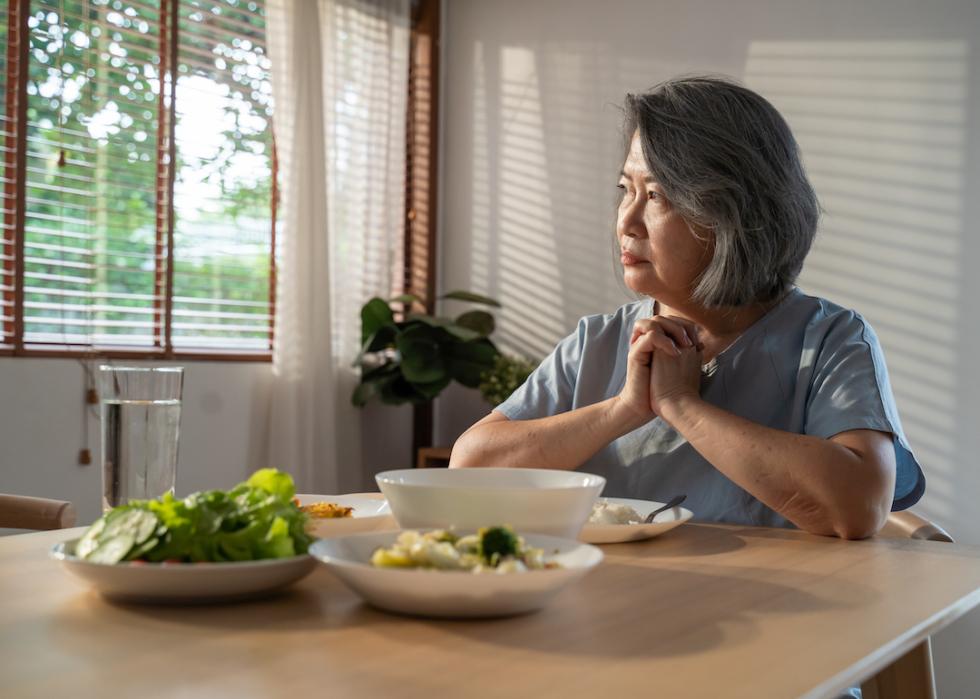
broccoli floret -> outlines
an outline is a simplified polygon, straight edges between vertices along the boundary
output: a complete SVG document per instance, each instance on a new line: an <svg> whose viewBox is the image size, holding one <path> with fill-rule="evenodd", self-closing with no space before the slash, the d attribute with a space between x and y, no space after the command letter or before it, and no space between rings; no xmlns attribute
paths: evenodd
<svg viewBox="0 0 980 699"><path fill-rule="evenodd" d="M518 538L514 531L508 527L498 526L482 529L480 535L481 551L484 559L492 566L507 556L517 556L519 551L518 546Z"/></svg>

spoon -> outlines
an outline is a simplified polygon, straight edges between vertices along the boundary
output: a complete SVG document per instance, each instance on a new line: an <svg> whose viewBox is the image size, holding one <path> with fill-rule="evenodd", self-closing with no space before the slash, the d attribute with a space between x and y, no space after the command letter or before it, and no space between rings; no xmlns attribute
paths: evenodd
<svg viewBox="0 0 980 699"><path fill-rule="evenodd" d="M686 494L682 494L673 497L664 505L656 509L647 515L643 522L646 524L653 523L655 516L662 512L670 509L682 503L686 498Z"/></svg>

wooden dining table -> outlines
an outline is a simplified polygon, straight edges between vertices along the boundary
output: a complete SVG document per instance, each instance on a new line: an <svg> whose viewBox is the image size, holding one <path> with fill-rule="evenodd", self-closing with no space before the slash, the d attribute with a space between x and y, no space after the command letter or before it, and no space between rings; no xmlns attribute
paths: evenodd
<svg viewBox="0 0 980 699"><path fill-rule="evenodd" d="M909 540L846 541L784 530L689 523L650 541L604 546L605 560L581 580L562 590L543 611L511 618L463 621L414 618L384 613L366 605L323 566L285 591L263 599L224 605L155 606L107 601L47 556L53 544L78 535L78 529L0 537L0 697L420 697L595 697L736 698L831 697L864 681L867 697L929 697L928 638L980 603L980 549L962 545Z"/></svg>

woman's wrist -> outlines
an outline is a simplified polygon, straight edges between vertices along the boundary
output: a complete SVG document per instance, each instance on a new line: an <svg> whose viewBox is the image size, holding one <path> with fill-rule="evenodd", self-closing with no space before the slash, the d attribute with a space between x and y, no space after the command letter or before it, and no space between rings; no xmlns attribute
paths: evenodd
<svg viewBox="0 0 980 699"><path fill-rule="evenodd" d="M614 396L606 401L607 413L610 424L614 426L614 431L617 433L614 438L627 434L651 421L656 416L652 411L645 414L639 412L618 396Z"/></svg>
<svg viewBox="0 0 980 699"><path fill-rule="evenodd" d="M691 423L698 413L698 407L703 401L697 393L681 393L676 395L664 397L658 400L660 415L664 421L680 432L684 432L684 426Z"/></svg>

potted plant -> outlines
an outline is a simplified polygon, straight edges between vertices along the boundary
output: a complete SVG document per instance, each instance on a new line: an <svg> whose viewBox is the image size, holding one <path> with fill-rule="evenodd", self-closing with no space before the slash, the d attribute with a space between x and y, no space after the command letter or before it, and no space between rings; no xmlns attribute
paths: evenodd
<svg viewBox="0 0 980 699"><path fill-rule="evenodd" d="M361 379L352 396L353 405L362 406L376 398L387 404L423 404L431 402L452 380L471 388L479 387L483 374L492 369L499 352L489 337L495 327L494 315L484 310L471 310L450 318L416 312L401 313L391 304L403 304L407 307L423 301L414 295L402 295L387 301L377 297L371 299L361 308L362 348L354 364L361 368ZM496 300L466 291L454 291L439 297L494 307L501 306Z"/></svg>

